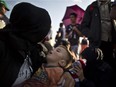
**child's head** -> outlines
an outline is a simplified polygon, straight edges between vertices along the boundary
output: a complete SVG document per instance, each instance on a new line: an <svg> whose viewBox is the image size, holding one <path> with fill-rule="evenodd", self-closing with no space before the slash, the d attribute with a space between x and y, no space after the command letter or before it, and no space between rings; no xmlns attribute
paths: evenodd
<svg viewBox="0 0 116 87"><path fill-rule="evenodd" d="M71 55L69 50L64 46L60 45L62 46L59 46L55 48L51 51L50 51L47 56L47 60L48 66L50 64L56 66L60 66L64 68L68 68L72 63L73 57L72 59L72 55Z"/></svg>

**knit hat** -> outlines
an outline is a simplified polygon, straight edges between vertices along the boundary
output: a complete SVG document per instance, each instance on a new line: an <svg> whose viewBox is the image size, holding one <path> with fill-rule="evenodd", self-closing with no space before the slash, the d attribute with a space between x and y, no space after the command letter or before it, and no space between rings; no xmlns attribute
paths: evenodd
<svg viewBox="0 0 116 87"><path fill-rule="evenodd" d="M23 2L18 4L13 8L13 9L11 13L10 18L11 28L13 32L19 32L17 33L21 32L20 34L22 37L27 39L31 41L32 42L38 42L45 38L45 37L48 33L50 29L51 25L51 21L50 17L48 13L45 9L37 7L29 3Z"/></svg>
<svg viewBox="0 0 116 87"><path fill-rule="evenodd" d="M0 3L3 4L6 10L9 11L9 9L5 1L4 0L0 0Z"/></svg>

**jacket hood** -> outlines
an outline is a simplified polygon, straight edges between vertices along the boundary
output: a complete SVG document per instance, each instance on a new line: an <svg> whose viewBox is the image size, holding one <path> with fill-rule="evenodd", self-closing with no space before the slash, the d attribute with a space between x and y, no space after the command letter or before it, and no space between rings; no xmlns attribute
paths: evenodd
<svg viewBox="0 0 116 87"><path fill-rule="evenodd" d="M45 9L37 7L29 3L23 2L21 3L20 3L14 6L14 7L11 13L10 17L10 21L11 31L13 32L20 33L19 36L25 39L30 41L31 42L35 43L39 42L45 38L45 37L48 33L50 29L51 25L51 20L49 14Z"/></svg>

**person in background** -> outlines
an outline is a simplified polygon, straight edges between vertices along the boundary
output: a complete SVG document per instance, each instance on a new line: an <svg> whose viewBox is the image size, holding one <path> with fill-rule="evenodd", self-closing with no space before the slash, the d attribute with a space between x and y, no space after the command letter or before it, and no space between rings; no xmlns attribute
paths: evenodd
<svg viewBox="0 0 116 87"><path fill-rule="evenodd" d="M76 54L77 54L78 42L80 36L83 36L81 32L80 31L80 26L76 21L76 20L78 16L77 14L73 13L71 13L70 16L71 25L70 23L66 28L66 38L68 38L69 43L70 41L72 51Z"/></svg>
<svg viewBox="0 0 116 87"><path fill-rule="evenodd" d="M114 23L115 33L116 31L116 0L115 0L113 4L112 5L111 13L110 14L112 19ZM114 49L114 56L116 62L116 42L115 40ZM116 39L116 34L114 34L114 35Z"/></svg>
<svg viewBox="0 0 116 87"><path fill-rule="evenodd" d="M65 28L62 27L64 26L63 23L60 23L59 27L60 25L60 27L58 31L60 34L60 36L61 40L65 40Z"/></svg>
<svg viewBox="0 0 116 87"><path fill-rule="evenodd" d="M56 47L60 45L61 41L60 34L58 30L55 38L55 43L54 47Z"/></svg>
<svg viewBox="0 0 116 87"><path fill-rule="evenodd" d="M112 8L110 14L110 15L114 23L115 33L116 31L116 0L115 0L113 4L112 3ZM116 62L116 41L113 43L115 43L113 47L114 47L113 50L113 56ZM115 65L115 74L116 72L116 63ZM114 34L114 35L116 39L116 34ZM115 77L116 79L116 74ZM114 80L115 82L115 79Z"/></svg>
<svg viewBox="0 0 116 87"><path fill-rule="evenodd" d="M56 44L55 42L55 47L59 46L63 39L64 41L65 39L65 28L63 28L63 23L60 23L59 26L59 31L58 29L55 39Z"/></svg>
<svg viewBox="0 0 116 87"><path fill-rule="evenodd" d="M107 63L103 61L103 54L101 50L99 48L87 47L81 54L80 59L84 61L85 61L85 65L83 68L83 63L77 63L74 68L73 68L75 72L79 79L79 85L77 86L74 87L113 87L116 85L114 84L116 80L114 79L113 78L114 75L112 67ZM69 80L73 83L73 79L74 81L73 77L77 77L75 75L71 76L71 74L66 73L68 74L64 77L68 79L67 80L66 79L64 84L68 84L66 83L70 81Z"/></svg>
<svg viewBox="0 0 116 87"><path fill-rule="evenodd" d="M21 83L30 78L45 61L42 60L44 60L43 57L40 56L41 49L37 47L37 43L42 42L50 30L51 24L51 19L48 12L44 9L31 4L26 2L22 2L14 6L10 16L10 24L7 25L4 29L0 30L0 84L4 87L12 87L17 85ZM23 11L25 12L22 12Z"/></svg>
<svg viewBox="0 0 116 87"><path fill-rule="evenodd" d="M103 51L104 57L104 61L106 61L108 63L115 69L115 62L113 58L113 43L114 45L116 41L115 34L116 36L116 31L114 29L113 24L110 17L111 5L111 0L97 0L95 1L87 7L86 11L85 12L84 18L82 22L82 33L87 37L88 37L90 44L90 46L94 47L99 48Z"/></svg>
<svg viewBox="0 0 116 87"><path fill-rule="evenodd" d="M6 2L4 0L0 0L0 29L2 29L9 23L9 19L6 17L5 13L10 10L9 9L7 6Z"/></svg>

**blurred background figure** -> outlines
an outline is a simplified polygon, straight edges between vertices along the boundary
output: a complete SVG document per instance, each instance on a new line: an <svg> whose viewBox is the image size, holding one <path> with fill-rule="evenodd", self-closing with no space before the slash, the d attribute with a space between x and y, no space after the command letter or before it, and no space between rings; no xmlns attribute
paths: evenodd
<svg viewBox="0 0 116 87"><path fill-rule="evenodd" d="M114 45L116 41L115 34L116 36L116 31L114 29L112 21L110 16L111 6L111 0L97 0L95 1L87 7L84 17L82 24L82 31L85 36L88 37L90 44L90 46L99 48L103 51L104 57L104 61L105 61L111 65L111 66L115 68L115 62L113 58L113 45Z"/></svg>
<svg viewBox="0 0 116 87"><path fill-rule="evenodd" d="M63 22L62 24L61 22L59 26L60 26L58 33L59 32L61 40L65 40L65 30Z"/></svg>
<svg viewBox="0 0 116 87"><path fill-rule="evenodd" d="M70 23L66 28L66 38L68 38L69 43L70 41L72 51L76 54L77 54L78 42L80 36L83 36L81 32L80 31L80 26L77 22L76 20L78 16L76 13L71 13L70 16L71 25Z"/></svg>
<svg viewBox="0 0 116 87"><path fill-rule="evenodd" d="M55 39L55 43L54 47L58 47L56 46L60 45L61 41L60 34L57 30L57 33Z"/></svg>
<svg viewBox="0 0 116 87"><path fill-rule="evenodd" d="M89 48L89 40L88 39L84 37L80 37L81 39L79 43L80 48L80 50L78 46L78 52L79 50L78 54L81 54L88 46Z"/></svg>
<svg viewBox="0 0 116 87"><path fill-rule="evenodd" d="M114 27L116 32L116 0L115 0L113 4L112 5L111 13L110 14L112 19L114 23ZM116 62L116 41L113 43L115 43L113 47L114 48L113 51L113 56L115 59ZM116 34L114 34L114 35L116 39Z"/></svg>
<svg viewBox="0 0 116 87"><path fill-rule="evenodd" d="M66 39L65 36L65 30L64 25L65 24L61 23L59 24L59 28L56 35L55 40L56 44L55 45L56 48L61 42L61 41Z"/></svg>
<svg viewBox="0 0 116 87"><path fill-rule="evenodd" d="M6 2L4 0L0 0L0 29L3 29L9 22L9 21L5 14L8 10L9 12L9 7L8 9Z"/></svg>

